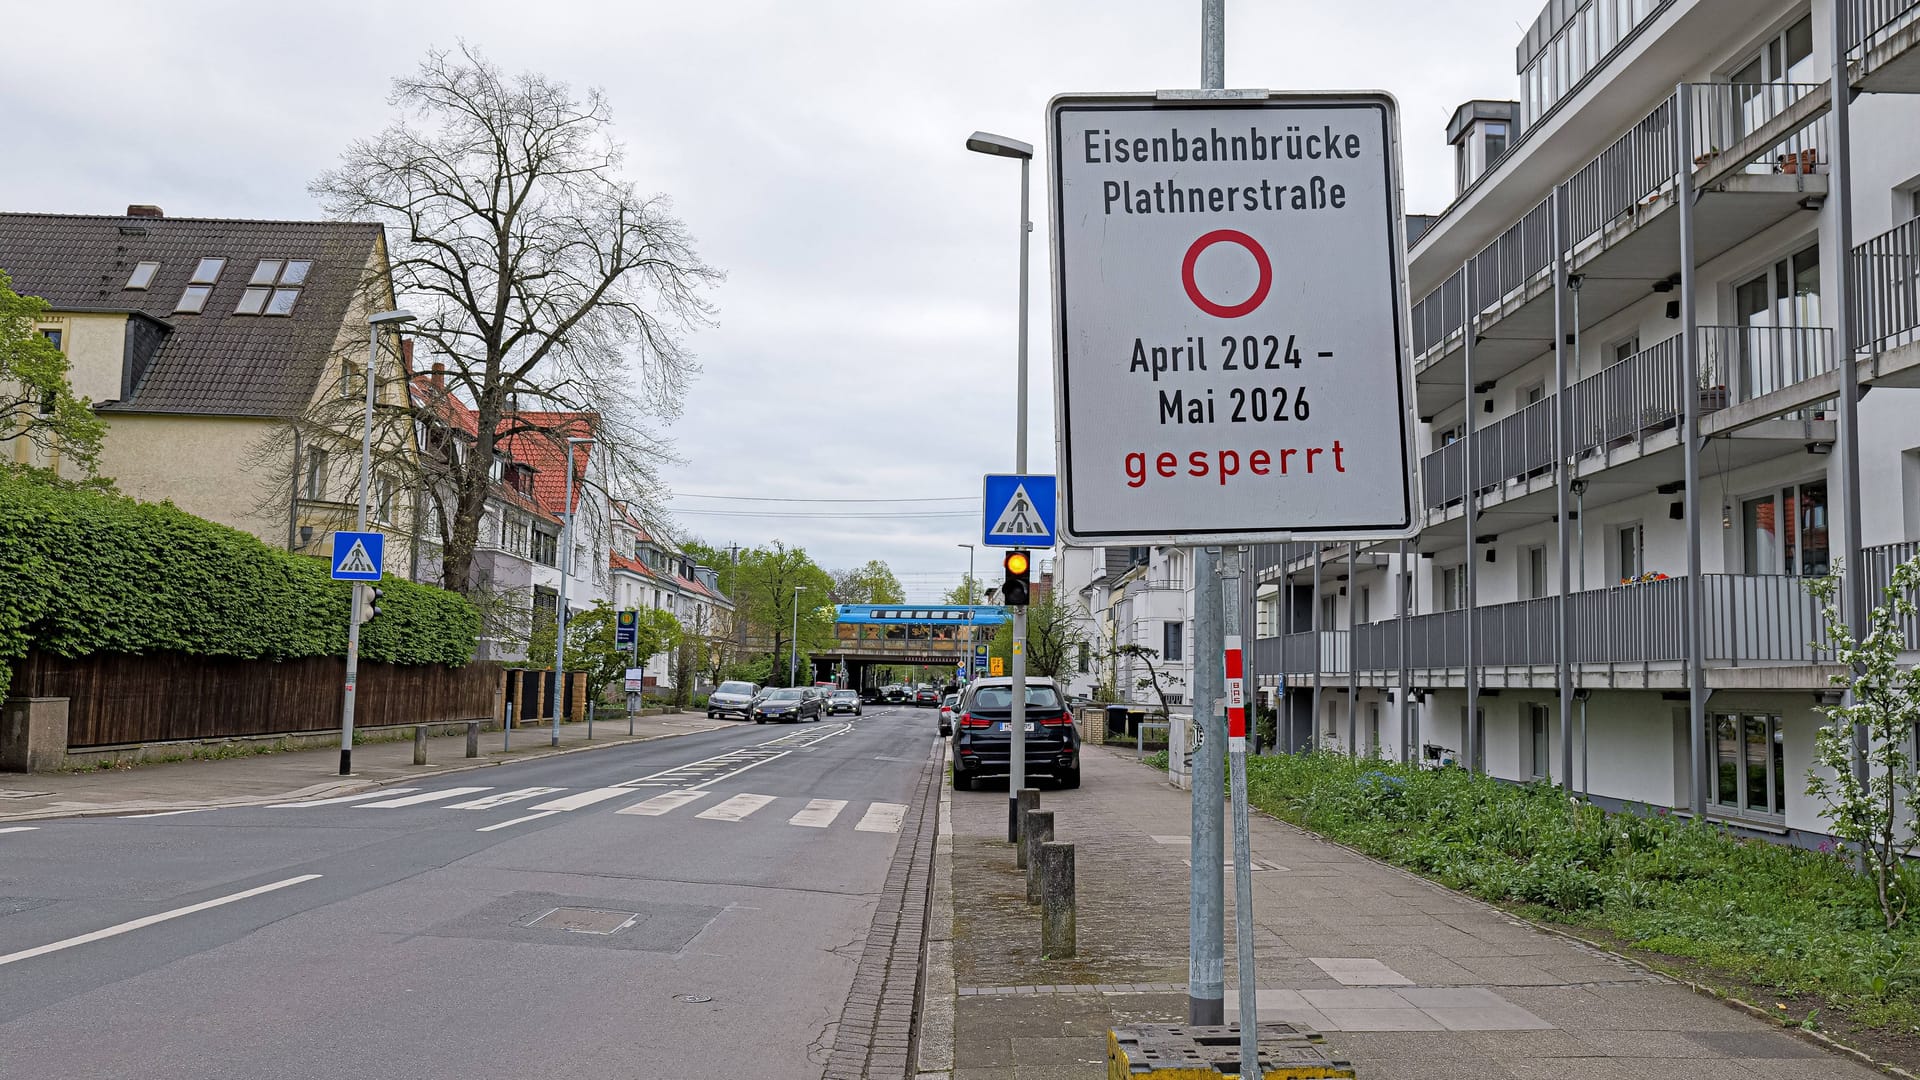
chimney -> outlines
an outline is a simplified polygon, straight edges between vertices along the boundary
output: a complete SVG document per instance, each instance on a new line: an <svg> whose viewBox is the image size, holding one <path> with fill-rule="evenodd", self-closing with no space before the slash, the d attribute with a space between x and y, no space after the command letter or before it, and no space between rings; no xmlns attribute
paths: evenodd
<svg viewBox="0 0 1920 1080"><path fill-rule="evenodd" d="M132 204L127 207L126 216L130 217L151 218L164 218L163 209L155 205L141 204Z"/></svg>
<svg viewBox="0 0 1920 1080"><path fill-rule="evenodd" d="M437 362L432 365L431 383L435 391L445 391L444 378L446 369L444 363ZM409 362L411 359L411 340L406 343Z"/></svg>
<svg viewBox="0 0 1920 1080"><path fill-rule="evenodd" d="M410 337L402 337L400 341L401 355L403 370L410 374L414 371L413 363L414 351L414 340Z"/></svg>

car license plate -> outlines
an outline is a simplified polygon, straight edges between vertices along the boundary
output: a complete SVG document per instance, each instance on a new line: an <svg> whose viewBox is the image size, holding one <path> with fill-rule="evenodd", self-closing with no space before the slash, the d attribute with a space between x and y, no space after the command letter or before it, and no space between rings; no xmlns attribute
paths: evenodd
<svg viewBox="0 0 1920 1080"><path fill-rule="evenodd" d="M1011 731L1011 722L1001 722L996 725L996 730L1003 733ZM1033 733L1036 729L1036 725L1032 722L1027 722L1024 726L1025 733Z"/></svg>

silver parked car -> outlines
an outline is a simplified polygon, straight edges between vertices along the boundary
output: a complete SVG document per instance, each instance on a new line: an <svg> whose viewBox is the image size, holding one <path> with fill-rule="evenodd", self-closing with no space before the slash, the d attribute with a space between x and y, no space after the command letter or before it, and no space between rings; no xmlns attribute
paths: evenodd
<svg viewBox="0 0 1920 1080"><path fill-rule="evenodd" d="M742 720L750 718L751 705L760 690L755 684L743 681L726 681L715 689L709 697L707 715L710 720L723 716L737 716Z"/></svg>

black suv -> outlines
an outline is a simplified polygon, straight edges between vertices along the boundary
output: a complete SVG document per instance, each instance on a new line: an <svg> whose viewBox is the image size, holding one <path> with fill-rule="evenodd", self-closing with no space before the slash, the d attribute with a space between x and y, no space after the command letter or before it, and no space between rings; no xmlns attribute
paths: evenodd
<svg viewBox="0 0 1920 1080"><path fill-rule="evenodd" d="M940 698L939 693L931 686L923 685L915 690L913 703L917 707L938 706Z"/></svg>
<svg viewBox="0 0 1920 1080"><path fill-rule="evenodd" d="M758 723L795 721L799 722L809 718L819 721L822 711L824 698L809 688L792 687L769 690L754 702L751 710L754 721Z"/></svg>
<svg viewBox="0 0 1920 1080"><path fill-rule="evenodd" d="M1012 679L1008 678L984 678L969 685L953 710L953 787L960 791L970 790L982 775L1008 775L1011 762ZM1025 689L1026 707L1025 769L1028 776L1050 775L1061 788L1080 787L1080 739L1062 695L1051 681L1029 681Z"/></svg>

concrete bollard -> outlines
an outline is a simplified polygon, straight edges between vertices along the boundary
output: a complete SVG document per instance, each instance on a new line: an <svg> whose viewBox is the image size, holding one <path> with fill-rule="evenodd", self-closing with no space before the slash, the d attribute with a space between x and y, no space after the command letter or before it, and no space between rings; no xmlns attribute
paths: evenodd
<svg viewBox="0 0 1920 1080"><path fill-rule="evenodd" d="M1041 909L1042 953L1048 959L1072 958L1076 954L1075 852L1073 843L1049 842L1040 845L1038 856L1042 889Z"/></svg>
<svg viewBox="0 0 1920 1080"><path fill-rule="evenodd" d="M1023 832L1027 815L1039 809L1039 792L1037 788L1020 788L1016 794L1016 829ZM1016 836L1016 868L1025 869L1029 865L1027 848L1021 836Z"/></svg>
<svg viewBox="0 0 1920 1080"><path fill-rule="evenodd" d="M514 705L511 701L505 705L505 719L503 725L503 752L510 750L510 742L513 719Z"/></svg>
<svg viewBox="0 0 1920 1080"><path fill-rule="evenodd" d="M427 762L427 725L416 725L413 732L413 765L418 766L425 766Z"/></svg>
<svg viewBox="0 0 1920 1080"><path fill-rule="evenodd" d="M1021 844L1026 870L1026 897L1029 904L1041 903L1041 879L1040 852L1042 845L1054 840L1054 812L1035 810L1028 814L1025 821L1025 831Z"/></svg>
<svg viewBox="0 0 1920 1080"><path fill-rule="evenodd" d="M479 738L480 722L476 720L471 720L467 722L465 757L470 758L477 758L479 754Z"/></svg>

